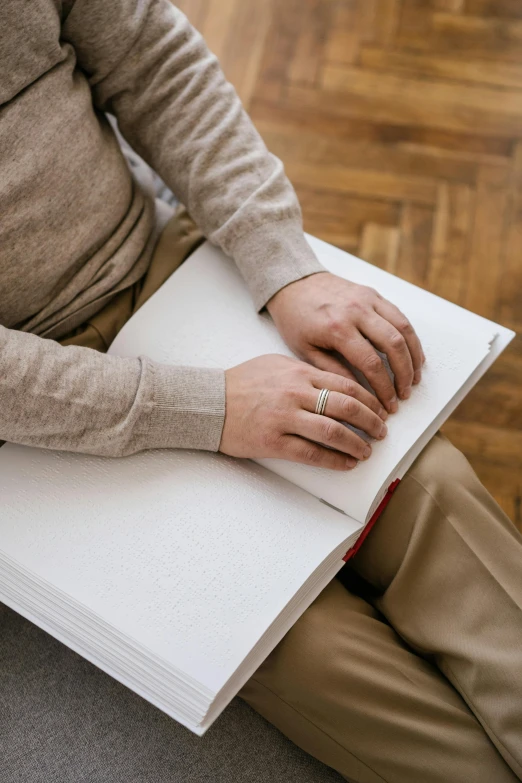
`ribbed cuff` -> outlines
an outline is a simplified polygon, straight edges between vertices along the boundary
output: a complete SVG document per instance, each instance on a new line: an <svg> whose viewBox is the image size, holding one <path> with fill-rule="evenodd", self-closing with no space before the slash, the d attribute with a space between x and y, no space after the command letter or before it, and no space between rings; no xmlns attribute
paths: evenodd
<svg viewBox="0 0 522 783"><path fill-rule="evenodd" d="M151 362L153 373L153 401L146 435L147 443L146 448L182 448L218 451L225 417L225 372L221 369L172 366Z"/></svg>
<svg viewBox="0 0 522 783"><path fill-rule="evenodd" d="M232 247L232 254L249 288L258 312L282 288L289 284L312 274L327 271L320 263L305 238L300 220L289 219L266 224L237 239Z"/></svg>

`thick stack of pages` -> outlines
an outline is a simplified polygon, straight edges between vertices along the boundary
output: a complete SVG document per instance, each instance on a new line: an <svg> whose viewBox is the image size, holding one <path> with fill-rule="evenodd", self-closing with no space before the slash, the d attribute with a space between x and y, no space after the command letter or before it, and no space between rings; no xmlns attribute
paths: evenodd
<svg viewBox="0 0 522 783"><path fill-rule="evenodd" d="M324 265L337 274L376 288L409 315L421 338L428 359L422 382L388 423L389 437L374 446L372 458L347 475L266 459L257 464L207 453L158 450L120 459L100 458L7 445L0 449L0 599L198 734L202 735L265 657L342 566L345 553L355 543L392 481L400 479L428 440L513 337L509 331L423 291L315 239L308 238ZM233 262L207 243L184 264L125 326L110 350L120 356L147 355L158 361L186 365L227 367L263 353L289 353L267 315L257 315Z"/></svg>

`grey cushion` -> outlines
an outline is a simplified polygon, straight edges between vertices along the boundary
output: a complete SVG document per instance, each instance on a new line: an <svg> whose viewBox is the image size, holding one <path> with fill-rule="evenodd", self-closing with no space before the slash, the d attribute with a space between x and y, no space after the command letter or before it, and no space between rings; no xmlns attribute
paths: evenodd
<svg viewBox="0 0 522 783"><path fill-rule="evenodd" d="M259 783L338 783L342 778L301 751L239 699L235 700L202 739L196 737L145 701L20 616L0 604L0 780L4 783L225 783L252 781Z"/></svg>

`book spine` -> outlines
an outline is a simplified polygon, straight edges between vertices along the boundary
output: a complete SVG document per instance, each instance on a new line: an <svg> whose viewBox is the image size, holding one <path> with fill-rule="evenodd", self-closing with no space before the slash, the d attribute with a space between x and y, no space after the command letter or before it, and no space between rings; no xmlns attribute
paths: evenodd
<svg viewBox="0 0 522 783"><path fill-rule="evenodd" d="M395 479L389 486L385 495L354 545L349 549L343 558L343 561L346 562L357 553L370 531L389 503L393 494L400 482L400 479Z"/></svg>

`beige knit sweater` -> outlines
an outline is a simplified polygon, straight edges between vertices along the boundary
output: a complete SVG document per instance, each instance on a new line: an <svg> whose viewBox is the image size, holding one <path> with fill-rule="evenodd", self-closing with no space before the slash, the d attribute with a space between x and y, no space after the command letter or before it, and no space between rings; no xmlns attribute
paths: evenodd
<svg viewBox="0 0 522 783"><path fill-rule="evenodd" d="M143 356L137 359L112 358L86 348L60 346L55 340L99 310L115 292L135 282L147 269L157 234L154 200L134 182L104 112L116 114L123 134L185 204L208 238L234 257L251 290L257 309L284 285L322 268L304 240L298 201L278 159L269 154L199 34L167 0L1 0L0 25L0 439L23 444L115 456L158 447L218 449L225 413L224 371L163 366Z"/></svg>

